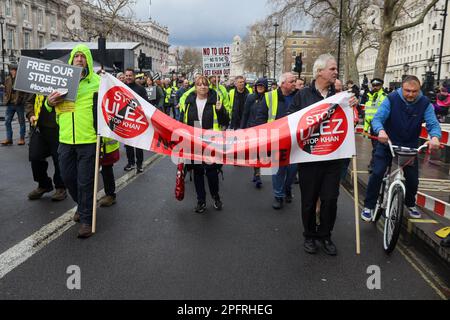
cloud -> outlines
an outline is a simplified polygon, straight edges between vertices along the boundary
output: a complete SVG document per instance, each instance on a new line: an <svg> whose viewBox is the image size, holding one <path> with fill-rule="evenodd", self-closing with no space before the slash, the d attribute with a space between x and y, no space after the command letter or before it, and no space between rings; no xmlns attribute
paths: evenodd
<svg viewBox="0 0 450 320"><path fill-rule="evenodd" d="M247 27L256 21L264 19L269 13L269 9L264 0L249 0L251 1L236 0L151 0L152 4L149 11L149 6L150 0L137 0L135 12L137 18L141 20L148 20L150 13L153 20L169 28L170 36L169 42L173 46L195 46L193 47L231 44L233 38L236 34L244 37L247 32Z"/></svg>

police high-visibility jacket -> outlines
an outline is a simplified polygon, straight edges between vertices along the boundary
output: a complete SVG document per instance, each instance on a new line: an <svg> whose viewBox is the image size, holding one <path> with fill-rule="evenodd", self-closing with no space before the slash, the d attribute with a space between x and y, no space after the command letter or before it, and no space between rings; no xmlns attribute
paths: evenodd
<svg viewBox="0 0 450 320"><path fill-rule="evenodd" d="M366 132L370 132L371 128L371 124L379 108L383 102L387 97L387 96L383 89L381 89L377 92L373 93L368 92L368 100L365 105L365 110L364 131Z"/></svg>
<svg viewBox="0 0 450 320"><path fill-rule="evenodd" d="M97 96L100 83L100 77L95 73L94 68L93 60L90 49L86 45L80 44L72 50L68 64L71 65L77 52L83 53L86 58L88 67L86 69L87 74L80 82L77 97L75 103L71 102L65 101L60 105L56 107L57 117L57 121L59 124L59 139L61 143L70 145L91 144L96 143L97 139L96 130L94 126L94 120ZM46 99L45 103L46 109L51 108Z"/></svg>
<svg viewBox="0 0 450 320"><path fill-rule="evenodd" d="M215 91L209 90L208 96L206 104L203 112L202 119L202 128L208 130L221 131L221 127L227 127L229 124L229 117L227 111L223 106L218 112L216 109L217 99L217 95ZM196 100L198 95L193 91L186 99L185 104L180 119L182 119L182 122L190 126L195 126L195 122L199 122L199 118Z"/></svg>

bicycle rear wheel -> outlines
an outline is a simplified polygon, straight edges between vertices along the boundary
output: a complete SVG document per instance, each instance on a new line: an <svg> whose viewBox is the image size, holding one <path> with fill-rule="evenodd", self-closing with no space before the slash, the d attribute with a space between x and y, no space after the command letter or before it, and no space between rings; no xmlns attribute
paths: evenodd
<svg viewBox="0 0 450 320"><path fill-rule="evenodd" d="M403 189L400 186L396 186L393 190L391 199L390 208L385 221L384 236L384 249L387 254L389 254L393 252L397 243L400 234L403 215L404 203L404 197L405 197Z"/></svg>

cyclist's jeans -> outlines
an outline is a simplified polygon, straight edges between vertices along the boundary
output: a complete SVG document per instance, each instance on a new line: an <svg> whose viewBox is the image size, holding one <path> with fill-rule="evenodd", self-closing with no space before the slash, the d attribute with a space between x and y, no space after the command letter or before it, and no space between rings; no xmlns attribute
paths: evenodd
<svg viewBox="0 0 450 320"><path fill-rule="evenodd" d="M386 145L378 144L375 154L373 172L370 177L367 189L365 203L365 207L369 209L375 209L377 200L384 176L385 173L389 165L392 161L392 157L388 148ZM407 207L414 207L416 204L416 195L418 190L419 182L418 161L417 157L412 165L404 168L404 173L406 181L405 184L406 190L405 203Z"/></svg>

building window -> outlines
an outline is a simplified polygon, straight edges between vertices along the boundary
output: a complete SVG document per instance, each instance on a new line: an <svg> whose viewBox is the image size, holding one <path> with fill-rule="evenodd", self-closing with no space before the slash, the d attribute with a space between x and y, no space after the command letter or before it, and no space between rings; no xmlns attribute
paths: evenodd
<svg viewBox="0 0 450 320"><path fill-rule="evenodd" d="M53 14L50 17L50 26L51 28L55 28L56 30L56 16L57 15Z"/></svg>
<svg viewBox="0 0 450 320"><path fill-rule="evenodd" d="M24 35L24 49L30 49L30 34L29 32L25 32Z"/></svg>
<svg viewBox="0 0 450 320"><path fill-rule="evenodd" d="M5 12L6 16L11 16L12 14L12 0L6 0L5 7Z"/></svg>
<svg viewBox="0 0 450 320"><path fill-rule="evenodd" d="M44 47L45 43L44 42L44 36L42 35L40 35L38 39L38 47L40 48Z"/></svg>
<svg viewBox="0 0 450 320"><path fill-rule="evenodd" d="M37 21L39 25L44 25L44 14L43 10L39 9L38 8L37 15Z"/></svg>
<svg viewBox="0 0 450 320"><path fill-rule="evenodd" d="M30 22L30 13L28 5L25 4L24 3L22 7L23 11L23 20L28 22L29 20Z"/></svg>
<svg viewBox="0 0 450 320"><path fill-rule="evenodd" d="M296 57L297 56L297 52L295 51L293 51L292 54L293 57Z"/></svg>
<svg viewBox="0 0 450 320"><path fill-rule="evenodd" d="M7 48L10 49L14 49L14 29L8 29L7 40Z"/></svg>

